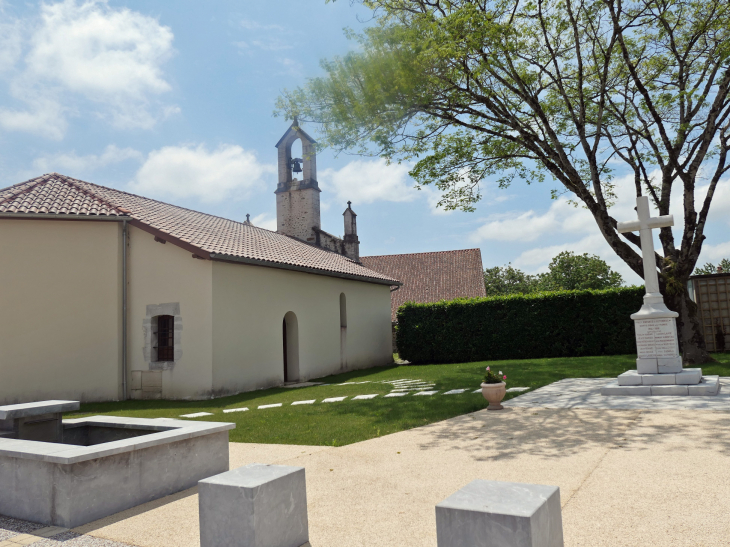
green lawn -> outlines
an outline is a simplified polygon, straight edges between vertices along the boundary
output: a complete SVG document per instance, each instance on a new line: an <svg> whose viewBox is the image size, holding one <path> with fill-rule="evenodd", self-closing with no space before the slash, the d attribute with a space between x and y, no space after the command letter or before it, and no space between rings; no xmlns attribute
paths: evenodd
<svg viewBox="0 0 730 547"><path fill-rule="evenodd" d="M197 418L202 421L236 422L236 428L230 432L230 440L236 442L273 443L340 446L412 428L485 408L487 404L480 393L470 393L479 386L484 369L487 365L508 375L508 387L524 386L533 389L568 377L614 377L628 369L635 368L635 355L621 356L516 360L437 365L393 366L346 373L319 379L331 385L290 389L274 388L206 401L135 401L83 404L79 413L68 418L97 414L152 418L166 417L177 418L182 414L210 412L215 415ZM391 391L392 385L382 382L396 379L412 379L432 382L440 393L432 396L381 397ZM718 362L703 367L703 373L730 376L730 354L714 355ZM370 400L351 400L354 395L376 393L380 396ZM467 394L441 395L445 390L468 388ZM343 402L321 403L322 398L348 396ZM224 414L222 409L248 407L250 411ZM315 404L291 406L292 401L316 399ZM258 410L258 405L283 403L282 407ZM367 382L361 384L337 385L343 382ZM507 394L507 399L520 394Z"/></svg>

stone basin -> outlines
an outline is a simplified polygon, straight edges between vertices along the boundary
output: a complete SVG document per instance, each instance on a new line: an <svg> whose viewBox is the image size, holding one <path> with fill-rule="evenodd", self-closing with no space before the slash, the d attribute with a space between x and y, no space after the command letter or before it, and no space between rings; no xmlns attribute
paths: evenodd
<svg viewBox="0 0 730 547"><path fill-rule="evenodd" d="M0 408L0 424L5 428L0 440L0 514L44 524L72 528L194 486L200 480L229 470L228 431L236 426L231 423L97 416L60 421L60 429L52 424L29 430L35 435L47 436L55 431L60 433L50 442L17 438L22 428L7 429L12 420L33 419L34 415L14 416L6 410L19 404ZM53 413L41 406L33 411L44 420Z"/></svg>

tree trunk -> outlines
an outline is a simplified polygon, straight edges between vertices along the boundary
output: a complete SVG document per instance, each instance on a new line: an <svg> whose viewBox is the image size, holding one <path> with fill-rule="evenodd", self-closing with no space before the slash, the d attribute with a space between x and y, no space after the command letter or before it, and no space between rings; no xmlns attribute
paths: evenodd
<svg viewBox="0 0 730 547"><path fill-rule="evenodd" d="M699 365L714 361L707 351L705 343L697 313L697 306L691 299L687 290L673 296L665 294L667 308L680 314L677 320L677 329L680 353L682 354L684 364L693 365Z"/></svg>

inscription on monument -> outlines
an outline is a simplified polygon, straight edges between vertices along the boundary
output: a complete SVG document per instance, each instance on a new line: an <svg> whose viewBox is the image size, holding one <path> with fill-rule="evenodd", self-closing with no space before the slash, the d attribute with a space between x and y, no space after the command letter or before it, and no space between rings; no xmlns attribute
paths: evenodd
<svg viewBox="0 0 730 547"><path fill-rule="evenodd" d="M678 349L676 340L675 325L675 320L672 318L662 318L658 319L653 319L635 320L637 347L638 358L661 357L673 357L678 355Z"/></svg>

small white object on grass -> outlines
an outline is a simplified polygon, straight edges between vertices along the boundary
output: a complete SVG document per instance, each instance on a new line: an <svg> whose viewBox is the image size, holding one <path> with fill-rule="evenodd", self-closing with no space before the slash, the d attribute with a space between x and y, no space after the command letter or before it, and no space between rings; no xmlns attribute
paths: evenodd
<svg viewBox="0 0 730 547"><path fill-rule="evenodd" d="M358 395L354 397L353 396L353 400L357 400L372 399L378 396L378 394L368 394L366 395Z"/></svg>
<svg viewBox="0 0 730 547"><path fill-rule="evenodd" d="M475 390L471 393L480 393L482 392L482 388L479 388Z"/></svg>
<svg viewBox="0 0 730 547"><path fill-rule="evenodd" d="M438 393L438 390L434 390L436 391L420 391L414 394L414 396L430 396L435 394Z"/></svg>
<svg viewBox="0 0 730 547"><path fill-rule="evenodd" d="M259 404L258 409L264 409L277 407L281 407L282 405L282 403L277 403L275 404L260 405Z"/></svg>
<svg viewBox="0 0 730 547"><path fill-rule="evenodd" d="M530 389L529 387L514 387L506 390L506 392L519 392L526 391Z"/></svg>
<svg viewBox="0 0 730 547"><path fill-rule="evenodd" d="M308 400L296 401L290 404L295 405L299 405L312 404L317 400L315 399L313 400Z"/></svg>
<svg viewBox="0 0 730 547"><path fill-rule="evenodd" d="M244 408L240 408L224 409L223 412L224 413L242 412L250 410L246 407L242 407Z"/></svg>
<svg viewBox="0 0 730 547"><path fill-rule="evenodd" d="M454 389L444 393L444 395L455 394L460 394L465 392L467 390L465 389Z"/></svg>
<svg viewBox="0 0 730 547"><path fill-rule="evenodd" d="M342 397L334 397L323 399L322 403L340 402L346 399L348 397L344 396Z"/></svg>
<svg viewBox="0 0 730 547"><path fill-rule="evenodd" d="M205 416L209 416L213 415L212 413L204 412L199 412L197 413L193 413L179 416L181 417L186 418L195 418Z"/></svg>
<svg viewBox="0 0 730 547"><path fill-rule="evenodd" d="M404 396L408 394L407 392L392 392L385 395L383 396L386 397L399 397Z"/></svg>

